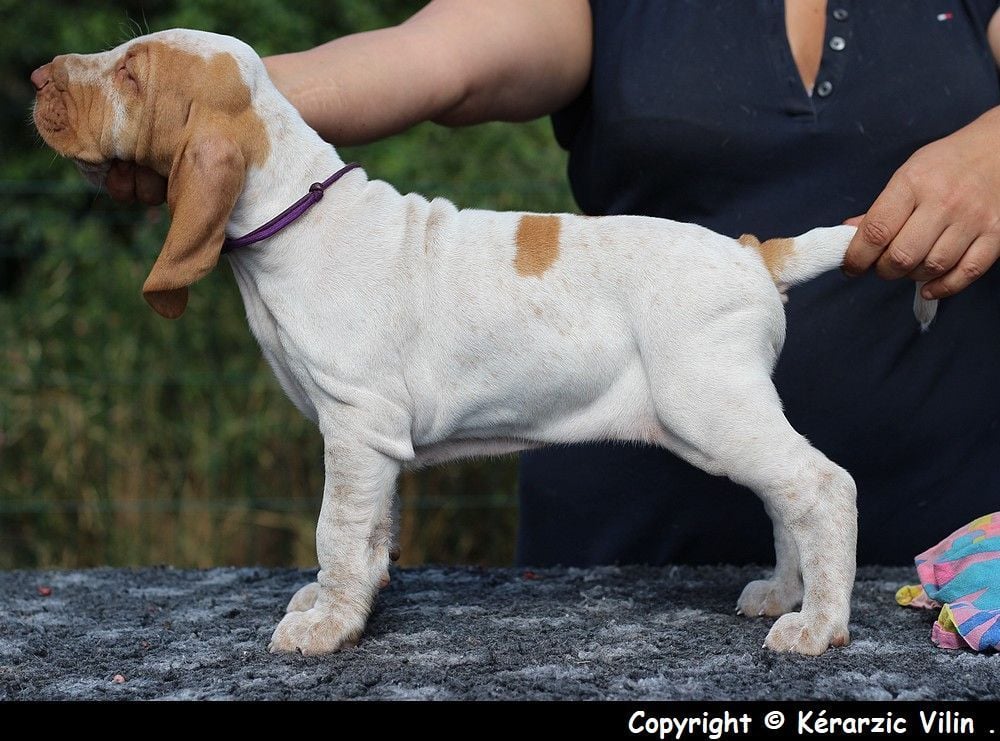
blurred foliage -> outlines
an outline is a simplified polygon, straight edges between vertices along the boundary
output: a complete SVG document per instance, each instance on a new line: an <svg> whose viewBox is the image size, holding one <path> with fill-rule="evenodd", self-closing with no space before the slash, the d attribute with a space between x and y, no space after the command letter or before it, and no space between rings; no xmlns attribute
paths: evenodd
<svg viewBox="0 0 1000 741"><path fill-rule="evenodd" d="M73 167L44 148L30 124L30 71L59 53L99 51L144 32L182 26L228 33L244 39L263 54L306 48L337 36L401 22L423 4L407 0L221 0L73 1L28 3L0 0L0 219L0 568L170 563L186 567L219 564L314 564L314 530L323 477L321 436L282 395L247 328L242 303L228 267L222 265L200 284L182 321L166 322L148 309L138 291L169 224L165 209L123 208L85 185ZM455 131L427 124L386 141L340 152L399 189L449 197L460 205L501 209L572 210L564 178L565 161L545 120L519 125L490 124ZM511 561L516 514L514 460L458 464L405 475L401 481L403 563L431 561L500 564Z"/></svg>

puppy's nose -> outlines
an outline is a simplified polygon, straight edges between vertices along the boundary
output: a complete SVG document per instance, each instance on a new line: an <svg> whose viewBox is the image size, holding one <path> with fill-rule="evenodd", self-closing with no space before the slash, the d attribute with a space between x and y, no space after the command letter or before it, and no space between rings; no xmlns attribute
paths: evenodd
<svg viewBox="0 0 1000 741"><path fill-rule="evenodd" d="M51 69L51 63L47 63L34 70L31 74L30 79L37 92L41 90L52 80Z"/></svg>
<svg viewBox="0 0 1000 741"><path fill-rule="evenodd" d="M48 62L31 73L31 84L35 86L35 90L40 90L51 82L53 77L52 62Z"/></svg>

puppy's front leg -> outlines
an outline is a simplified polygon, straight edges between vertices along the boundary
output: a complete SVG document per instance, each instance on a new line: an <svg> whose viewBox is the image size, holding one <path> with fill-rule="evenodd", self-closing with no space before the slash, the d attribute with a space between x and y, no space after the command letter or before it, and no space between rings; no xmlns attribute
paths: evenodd
<svg viewBox="0 0 1000 741"><path fill-rule="evenodd" d="M375 596L387 570L391 535L385 525L391 517L392 497L400 466L397 461L355 442L329 441L325 445L326 477L323 502L317 529L317 552L320 568L316 583L299 592L309 592L304 609L287 613L275 630L270 646L271 652L299 652L305 655L325 654L356 643L362 633Z"/></svg>

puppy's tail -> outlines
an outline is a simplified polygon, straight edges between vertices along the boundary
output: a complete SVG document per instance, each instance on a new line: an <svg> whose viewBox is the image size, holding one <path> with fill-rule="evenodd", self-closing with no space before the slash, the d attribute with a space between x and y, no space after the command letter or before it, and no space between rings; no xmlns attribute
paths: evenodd
<svg viewBox="0 0 1000 741"><path fill-rule="evenodd" d="M795 238L772 239L762 242L752 235L745 234L738 239L740 243L757 251L777 286L790 286L808 281L824 272L838 268L842 265L849 244L856 230L854 226L837 226L835 227L817 228ZM918 282L913 305L913 311L923 330L927 330L936 315L938 301L921 298L920 290L924 284Z"/></svg>

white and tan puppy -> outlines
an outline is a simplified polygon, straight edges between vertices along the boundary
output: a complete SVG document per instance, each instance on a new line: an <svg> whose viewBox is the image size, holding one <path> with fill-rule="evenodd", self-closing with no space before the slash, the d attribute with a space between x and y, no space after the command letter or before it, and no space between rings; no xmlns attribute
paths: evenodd
<svg viewBox="0 0 1000 741"><path fill-rule="evenodd" d="M446 200L403 194L355 169L344 176L308 214L268 240L229 255L253 332L285 392L325 437L326 482L317 530L318 577L294 596L273 636L270 650L322 655L358 641L390 560L394 487L400 467L575 441L618 440L658 444L710 473L727 476L760 495L774 523L777 565L773 579L749 584L737 603L742 614L779 616L765 642L771 649L816 654L847 643L850 600L855 571L856 495L854 480L789 426L770 376L784 339L784 315L777 283L798 283L840 265L853 229L839 226L784 240L731 239L693 225L652 218L623 216L596 218L458 209ZM44 140L94 179L115 159L141 163L167 177L172 226L143 290L154 310L173 319L185 310L189 286L216 266L225 235L240 236L273 217L343 165L334 149L309 128L270 82L258 54L232 37L174 29L141 37L101 54L59 56L31 76L38 93L33 117Z"/></svg>

